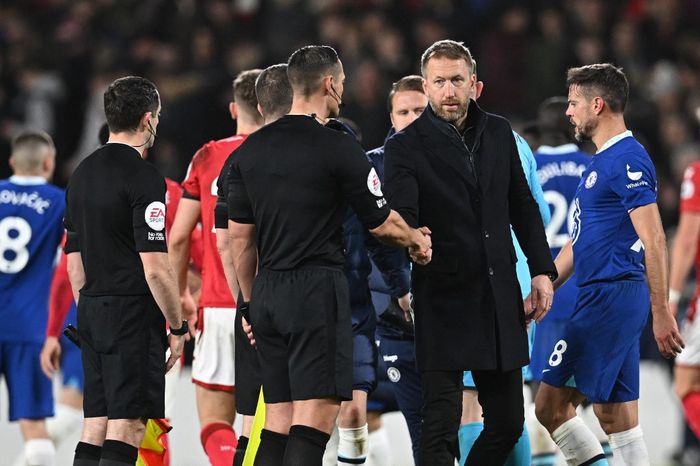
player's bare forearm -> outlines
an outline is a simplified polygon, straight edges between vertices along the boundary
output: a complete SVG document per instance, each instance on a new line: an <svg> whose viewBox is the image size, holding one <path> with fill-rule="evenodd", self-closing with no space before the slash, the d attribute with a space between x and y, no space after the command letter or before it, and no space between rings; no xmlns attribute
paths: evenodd
<svg viewBox="0 0 700 466"><path fill-rule="evenodd" d="M180 299L176 277L170 264L166 253L160 252L139 253L140 255L144 268L144 275L150 290L155 300L168 323L173 328L180 328L183 320Z"/></svg>
<svg viewBox="0 0 700 466"><path fill-rule="evenodd" d="M375 228L370 230L371 234L384 243L392 246L404 248L412 247L417 245L423 235L416 230L410 227L396 211L391 210L390 214L382 224Z"/></svg>
<svg viewBox="0 0 700 466"><path fill-rule="evenodd" d="M77 303L79 299L79 291L84 286L86 278L85 277L85 273L80 252L72 252L67 255L67 269L73 295L75 302Z"/></svg>
<svg viewBox="0 0 700 466"><path fill-rule="evenodd" d="M181 242L170 241L168 245L168 256L176 278L179 292L181 295L186 293L187 287L187 276L190 251L189 237L187 241L179 241Z"/></svg>
<svg viewBox="0 0 700 466"><path fill-rule="evenodd" d="M221 260L224 272L229 288L234 299L237 299L240 290L235 268L231 254L231 250L229 246L229 239L228 230L217 228L216 231L217 243L217 247Z"/></svg>
<svg viewBox="0 0 700 466"><path fill-rule="evenodd" d="M257 266L257 250L254 236L255 226L252 224L239 224L229 219L229 247L233 264L242 296L244 301L249 302L251 297L253 282L255 277Z"/></svg>
<svg viewBox="0 0 700 466"><path fill-rule="evenodd" d="M190 237L200 217L201 211L199 201L191 199L183 198L179 203L174 222L169 234L168 241L168 253L169 259L176 276L180 294L182 295L186 294L188 289L187 274L190 255Z"/></svg>
<svg viewBox="0 0 700 466"><path fill-rule="evenodd" d="M636 208L629 214L636 232L643 244L644 250L646 274L651 298L652 312L655 314L659 312L668 312L668 256L665 233L664 233L657 205L655 203Z"/></svg>
<svg viewBox="0 0 700 466"><path fill-rule="evenodd" d="M645 244L645 261L646 273L651 299L652 311L655 315L658 312L666 312L668 308L668 256L666 247L665 236L662 236L649 243L649 245Z"/></svg>
<svg viewBox="0 0 700 466"><path fill-rule="evenodd" d="M700 236L700 213L690 212L681 214L677 230L671 251L671 258L669 284L671 290L682 291L683 284L691 269L696 256L698 239Z"/></svg>
<svg viewBox="0 0 700 466"><path fill-rule="evenodd" d="M572 275L574 271L573 260L573 251L572 242L568 241L560 251L555 260L555 265L557 270L558 276L553 285L554 290L555 290L562 286Z"/></svg>
<svg viewBox="0 0 700 466"><path fill-rule="evenodd" d="M411 228L396 211L391 210L389 215L385 221L379 226L368 231L382 242L390 245L407 248L412 259L419 264L424 265L430 262L432 257L432 252L431 231L426 227L421 227L417 229Z"/></svg>

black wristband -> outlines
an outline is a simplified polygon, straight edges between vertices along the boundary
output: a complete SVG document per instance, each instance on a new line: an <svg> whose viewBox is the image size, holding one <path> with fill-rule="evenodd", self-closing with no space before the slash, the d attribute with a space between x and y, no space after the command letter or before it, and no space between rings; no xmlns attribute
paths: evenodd
<svg viewBox="0 0 700 466"><path fill-rule="evenodd" d="M250 323L249 305L251 303L244 301L241 300L238 304L237 310L245 320L249 323Z"/></svg>
<svg viewBox="0 0 700 466"><path fill-rule="evenodd" d="M170 331L171 335L181 336L186 334L189 332L188 321L183 319L181 327L177 329L172 328L171 326Z"/></svg>

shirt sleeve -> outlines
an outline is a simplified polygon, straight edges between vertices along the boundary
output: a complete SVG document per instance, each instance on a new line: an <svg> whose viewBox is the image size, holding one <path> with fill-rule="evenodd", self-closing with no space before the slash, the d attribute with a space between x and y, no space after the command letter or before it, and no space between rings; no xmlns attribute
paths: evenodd
<svg viewBox="0 0 700 466"><path fill-rule="evenodd" d="M337 180L346 199L350 204L360 220L368 229L373 229L379 226L386 220L390 213L390 209L382 191L382 184L376 170L370 163L359 145L348 136L342 135L347 139L332 161L336 164L333 168L334 176Z"/></svg>
<svg viewBox="0 0 700 466"><path fill-rule="evenodd" d="M681 186L680 201L680 213L693 212L700 213L700 163L694 163L687 167L684 173L684 178Z"/></svg>
<svg viewBox="0 0 700 466"><path fill-rule="evenodd" d="M231 166L227 178L227 198L228 218L238 223L247 224L254 224L254 216L252 207L240 170L239 161L235 161Z"/></svg>
<svg viewBox="0 0 700 466"><path fill-rule="evenodd" d="M610 187L620 198L623 205L629 213L636 208L656 202L656 175L654 166L649 157L645 153L633 152L625 152L617 156L611 166L610 181Z"/></svg>
<svg viewBox="0 0 700 466"><path fill-rule="evenodd" d="M135 245L138 252L167 252L165 231L166 221L166 209L165 202L166 184L164 179L153 167L147 167L133 178L129 187L128 196L132 210L132 220Z"/></svg>
<svg viewBox="0 0 700 466"><path fill-rule="evenodd" d="M199 173L204 161L201 159L204 159L207 151L206 146L204 146L195 153L188 167L184 181L182 182L183 196L189 199L200 200L201 193L201 189L199 177Z"/></svg>
<svg viewBox="0 0 700 466"><path fill-rule="evenodd" d="M65 193L66 199L66 206L65 206L63 223L66 230L66 239L64 247L64 252L67 254L81 251L80 245L79 236L74 226L70 212L69 203L67 202L70 185Z"/></svg>
<svg viewBox="0 0 700 466"><path fill-rule="evenodd" d="M538 205L543 224L547 226L551 218L551 215L548 203L544 200L544 196L537 172L537 163L531 150L524 138L514 131L513 132L521 163L526 176L526 180L533 196Z"/></svg>
<svg viewBox="0 0 700 466"><path fill-rule="evenodd" d="M180 184L170 179L166 179L166 236L169 235L170 231L175 220L175 217L180 200L183 194L183 190Z"/></svg>
<svg viewBox="0 0 700 466"><path fill-rule="evenodd" d="M232 160L232 156L229 156L224 164L217 180L217 199L215 207L215 229L227 229L228 225L227 188L227 178Z"/></svg>
<svg viewBox="0 0 700 466"><path fill-rule="evenodd" d="M392 208L397 211L408 224L414 228L418 227L419 205L419 189L415 165L405 144L400 143L394 138L390 138L385 145L384 160L384 170L387 189Z"/></svg>

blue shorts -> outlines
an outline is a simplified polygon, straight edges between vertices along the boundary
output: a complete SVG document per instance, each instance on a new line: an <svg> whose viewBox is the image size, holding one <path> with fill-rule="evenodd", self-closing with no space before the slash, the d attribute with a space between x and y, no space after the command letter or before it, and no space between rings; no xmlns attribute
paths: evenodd
<svg viewBox="0 0 700 466"><path fill-rule="evenodd" d="M377 382L375 390L369 396L367 404L367 410L384 413L389 412L398 411L399 409L395 395L392 387L392 383L389 379L387 373L387 367L382 358L378 358L376 373L376 378Z"/></svg>
<svg viewBox="0 0 700 466"><path fill-rule="evenodd" d="M536 379L556 387L570 386L573 380L577 389L593 403L614 403L631 401L639 398L639 339L647 319L650 307L649 291L645 281L620 281L594 284L580 288L576 308L569 321L561 327L551 348L546 367L536 374Z"/></svg>
<svg viewBox="0 0 700 466"><path fill-rule="evenodd" d="M40 355L43 344L28 342L0 342L0 374L4 375L9 393L9 420L14 421L21 419L43 419L54 415L53 404L52 382L42 371L40 365Z"/></svg>
<svg viewBox="0 0 700 466"><path fill-rule="evenodd" d="M370 394L376 387L377 348L373 337L361 333L353 334L353 390L360 390Z"/></svg>
<svg viewBox="0 0 700 466"><path fill-rule="evenodd" d="M416 365L414 340L402 340L380 337L379 351L380 357L386 368L386 373L391 385L399 407L406 420L412 444L414 459L418 465L418 451L422 426L422 398L421 377Z"/></svg>
<svg viewBox="0 0 700 466"><path fill-rule="evenodd" d="M81 357L80 349L62 334L60 341L62 352L61 361L62 383L64 387L72 388L82 392L84 385L84 378ZM77 327L77 312L76 305L72 304L66 319L66 325L71 324Z"/></svg>
<svg viewBox="0 0 700 466"><path fill-rule="evenodd" d="M549 358L556 343L561 337L564 328L572 317L575 310L578 289L573 282L573 276L560 288L555 293L552 307L543 320L534 327L531 337L534 332L534 338L531 344L531 352L530 373L533 379L541 381L542 370L549 368Z"/></svg>

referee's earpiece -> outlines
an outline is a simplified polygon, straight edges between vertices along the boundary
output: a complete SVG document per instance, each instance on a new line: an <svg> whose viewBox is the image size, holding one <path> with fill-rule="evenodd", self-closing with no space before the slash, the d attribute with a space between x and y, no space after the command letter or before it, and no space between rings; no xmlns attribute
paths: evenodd
<svg viewBox="0 0 700 466"><path fill-rule="evenodd" d="M148 122L147 122L149 129L149 131L155 139L156 135L156 132L152 126L150 120L150 118Z"/></svg>
<svg viewBox="0 0 700 466"><path fill-rule="evenodd" d="M332 97L337 101L338 105L339 108L343 108L345 104L343 103L341 98L340 96L335 89L332 83L331 82Z"/></svg>

